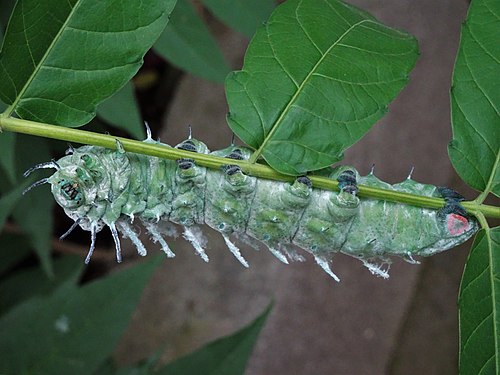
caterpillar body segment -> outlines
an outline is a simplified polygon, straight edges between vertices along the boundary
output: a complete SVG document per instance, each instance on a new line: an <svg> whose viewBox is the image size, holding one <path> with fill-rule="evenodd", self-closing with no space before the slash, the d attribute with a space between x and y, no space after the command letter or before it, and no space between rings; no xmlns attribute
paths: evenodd
<svg viewBox="0 0 500 375"><path fill-rule="evenodd" d="M257 185L253 204L253 208L250 213L248 220L246 233L251 237L263 242L274 255L284 263L288 263L286 245L291 243L294 235L298 228L301 216L305 208L309 204L312 185L301 180L301 178L297 178L292 184L286 183L281 183L277 184L273 181L267 180L260 180Z"/></svg>
<svg viewBox="0 0 500 375"><path fill-rule="evenodd" d="M339 182L339 191L329 191L313 188L310 180L305 176L298 177L291 183L271 181L245 175L237 165L231 164L231 160L246 160L252 152L244 147L232 146L211 153L227 158L229 163L217 171L198 166L192 159L185 158L175 161L128 153L118 143L115 151L89 145L69 150L68 155L55 162L41 164L32 169L55 167L56 172L47 179L56 200L77 225L91 233L91 246L86 263L94 250L97 234L105 225L110 228L116 245L117 261L121 261L121 250L118 233L130 239L136 246L140 255L146 255L146 249L131 226L136 218L140 219L153 241L158 243L168 257L175 256L164 237L175 235L174 223L183 228L183 234L203 260L208 261L201 225L206 224L221 234L228 248L245 267L249 266L233 239L256 246L256 242L264 245L283 263L305 259L296 250L301 249L311 254L318 265L337 281L339 280L330 267L332 256L338 252L358 258L374 274L386 278L391 256L399 256L411 263L418 263L412 256L428 256L460 244L472 236L478 228L476 221L468 216L459 204L461 197L453 191L419 183L409 178L399 184L391 185L379 180L372 172L362 178L354 168L345 166L326 169L322 173ZM446 199L446 206L438 211L384 201L357 198L357 183L428 196L440 196ZM207 145L191 137L175 147L192 152L209 153ZM154 142L149 135L145 142Z"/></svg>
<svg viewBox="0 0 500 375"><path fill-rule="evenodd" d="M293 243L299 247L304 249L314 255L316 262L331 276L338 281L338 277L334 275L329 266L333 253L340 251L345 243L354 218L359 213L360 199L350 192L353 185L349 184L346 192L345 185L339 193L317 189L314 189L311 193L311 199L309 204L305 209L302 215L301 220L293 239ZM329 177L342 181L344 176L343 172L347 171L354 172L354 170L347 167L340 167L332 171Z"/></svg>

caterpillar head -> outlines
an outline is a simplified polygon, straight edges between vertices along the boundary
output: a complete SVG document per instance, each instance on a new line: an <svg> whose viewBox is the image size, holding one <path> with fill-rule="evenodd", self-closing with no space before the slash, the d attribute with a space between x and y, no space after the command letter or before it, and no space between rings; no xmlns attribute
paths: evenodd
<svg viewBox="0 0 500 375"><path fill-rule="evenodd" d="M65 156L58 161L60 167L49 179L52 193L57 203L67 211L87 211L95 200L98 190L98 186L101 179L101 174L98 167L98 161L96 157L86 153L76 151L71 155Z"/></svg>
<svg viewBox="0 0 500 375"><path fill-rule="evenodd" d="M80 207L84 202L84 193L81 186L79 181L73 176L56 172L56 174L61 174L56 178L52 178L53 182L51 181L52 186L51 189L55 199L59 205L60 205L64 208L69 209Z"/></svg>

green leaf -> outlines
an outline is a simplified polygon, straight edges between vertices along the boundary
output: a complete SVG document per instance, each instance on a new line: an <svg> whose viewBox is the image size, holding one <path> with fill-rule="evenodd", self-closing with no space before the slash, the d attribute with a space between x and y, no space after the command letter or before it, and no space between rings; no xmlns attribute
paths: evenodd
<svg viewBox="0 0 500 375"><path fill-rule="evenodd" d="M52 211L54 204L54 200L48 194L47 187L32 190L20 200L13 212L14 220L28 237L31 245L34 249L47 275L52 276L53 273L50 255L52 250L51 243L53 222Z"/></svg>
<svg viewBox="0 0 500 375"><path fill-rule="evenodd" d="M188 0L178 0L170 21L166 28L154 46L155 51L174 65L195 75L205 79L217 82L222 82L230 70L221 52L212 36L207 28L195 11L193 7Z"/></svg>
<svg viewBox="0 0 500 375"><path fill-rule="evenodd" d="M0 237L0 275L4 273L19 263L28 256L31 250L27 241L24 236L8 233L3 233Z"/></svg>
<svg viewBox="0 0 500 375"><path fill-rule="evenodd" d="M140 111L136 101L133 84L129 81L125 86L112 96L98 106L97 111L97 116L114 126L118 128L126 131L136 139L143 140L145 136L144 126L141 117Z"/></svg>
<svg viewBox="0 0 500 375"><path fill-rule="evenodd" d="M7 219L10 215L14 209L16 205L22 197L22 193L25 188L27 184L24 184L14 189L8 193L0 196L0 233L3 228Z"/></svg>
<svg viewBox="0 0 500 375"><path fill-rule="evenodd" d="M471 4L466 21L462 26L460 46L454 69L451 94L453 138L448 148L449 155L453 165L459 175L467 184L480 191L489 190L500 197L500 137L499 133L500 123L500 5L499 0L474 0Z"/></svg>
<svg viewBox="0 0 500 375"><path fill-rule="evenodd" d="M117 371L117 369L114 361L111 356L105 360L95 372L93 372L93 375L115 375Z"/></svg>
<svg viewBox="0 0 500 375"><path fill-rule="evenodd" d="M8 114L15 112L22 118L70 126L78 126L86 123L94 117L97 104L113 94L133 76L142 64L143 56L157 38L167 23L169 14L175 4L175 0L70 0L66 1L54 0L18 0L5 35L5 46L0 55L0 98L9 105Z"/></svg>
<svg viewBox="0 0 500 375"><path fill-rule="evenodd" d="M250 1L246 0L202 0L203 4L218 18L233 29L240 32L248 37L252 37L256 30L263 22L267 20L275 7L275 1L271 0L254 0Z"/></svg>
<svg viewBox="0 0 500 375"><path fill-rule="evenodd" d="M154 368L158 367L158 364L162 354L163 350L159 349L153 354L146 358L137 362L130 366L118 368L117 364L115 362L111 357L107 359L93 375L150 375L154 373Z"/></svg>
<svg viewBox="0 0 500 375"><path fill-rule="evenodd" d="M6 103L5 105L1 100L0 102L0 113L4 113L3 112L7 107Z"/></svg>
<svg viewBox="0 0 500 375"><path fill-rule="evenodd" d="M257 151L251 160L255 161L258 156L263 156L270 166L282 173L296 175L325 167L340 159L340 154L364 135L376 121L383 116L389 103L408 81L408 74L415 63L418 54L416 40L409 35L382 25L370 16L354 7L335 0L290 0L276 8L267 24L258 30L247 51L243 70L228 76L226 80L226 93L230 109L228 123L237 136Z"/></svg>
<svg viewBox="0 0 500 375"><path fill-rule="evenodd" d="M53 223L52 210L54 206L54 200L50 195L48 185L46 184L33 189L23 196L13 211L13 215L16 222L28 237L32 246L35 250L45 271L49 276L52 275L52 267L50 255L51 251L51 239ZM17 175L21 176L21 172L41 162L45 162L50 160L50 154L46 140L27 136L18 136L18 140L16 144L17 166ZM29 179L23 182L23 186L33 183L36 180L40 180L42 175L46 175L48 171L36 171L31 175Z"/></svg>
<svg viewBox="0 0 500 375"><path fill-rule="evenodd" d="M192 353L169 364L155 373L159 375L196 375L200 374L201 368L204 375L234 375L243 374L248 360L256 343L257 338L272 307L271 304L265 311L250 324L232 335L219 339L203 347Z"/></svg>
<svg viewBox="0 0 500 375"><path fill-rule="evenodd" d="M15 149L15 142L16 138L15 133L8 132L0 133L0 165L3 169L9 180L11 184L14 184L16 180L15 173L14 153ZM2 103L0 103L0 108L1 106L2 108Z"/></svg>
<svg viewBox="0 0 500 375"><path fill-rule="evenodd" d="M481 230L476 237L464 271L460 288L459 301L460 348L460 375L483 375L500 373L500 226L489 230Z"/></svg>
<svg viewBox="0 0 500 375"><path fill-rule="evenodd" d="M117 368L116 364L110 359L102 365L93 375L148 375L155 374L154 369L157 361L154 363L137 363L131 366L121 368Z"/></svg>
<svg viewBox="0 0 500 375"><path fill-rule="evenodd" d="M57 259L54 263L54 268L55 272L54 277L49 278L43 270L38 267L33 267L27 270L15 273L15 275L7 279L0 284L0 294L2 297L0 300L0 314L4 313L13 306L31 297L50 294L57 288L66 282L74 286L79 279L83 269L84 262L80 257L74 256L68 256ZM9 251L15 252L17 249L11 247Z"/></svg>
<svg viewBox="0 0 500 375"><path fill-rule="evenodd" d="M63 370L65 374L84 375L91 374L110 354L127 325L145 284L160 261L158 256L125 271L117 272L110 276L77 289L67 285L58 289L54 294L48 297L36 297L12 309L0 319L0 331L2 335L0 342L0 372L7 374L60 374Z"/></svg>

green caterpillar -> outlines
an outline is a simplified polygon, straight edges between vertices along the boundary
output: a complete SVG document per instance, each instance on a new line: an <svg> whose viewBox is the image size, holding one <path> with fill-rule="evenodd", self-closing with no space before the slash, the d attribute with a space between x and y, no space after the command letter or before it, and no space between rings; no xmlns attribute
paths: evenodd
<svg viewBox="0 0 500 375"><path fill-rule="evenodd" d="M219 170L210 170L196 165L192 159L169 160L128 153L117 143L117 151L91 146L68 150L67 155L59 160L38 165L25 172L26 176L38 168L56 168L53 175L34 184L26 190L44 183L50 183L52 192L57 202L75 222L61 238L65 237L78 226L91 233L91 246L85 262L89 262L95 247L96 235L105 225L110 228L115 243L117 261L121 262L121 250L119 232L134 243L140 255L146 255L146 250L131 225L135 218L140 219L154 242L158 242L168 257L175 256L163 236L176 235L174 223L182 227L184 236L204 260L209 261L204 249L205 241L199 225L206 224L221 233L228 248L245 267L249 265L230 237L234 237L257 248L262 243L284 264L291 260L305 260L297 251L299 247L312 255L318 264L335 280L340 281L330 268L332 254L339 252L358 258L375 275L387 278L391 256L399 256L411 263L418 263L412 256L428 256L451 248L469 239L478 229L478 223L466 213L459 203L463 198L452 190L419 183L409 178L399 184L391 185L378 179L372 172L362 178L354 168L344 166L326 170L330 178L339 180L339 192L315 189L306 176L296 178L293 183L271 181L245 175L239 167L230 163L231 159L247 160L252 152L248 149L234 145L211 153L228 159L228 164ZM358 183L365 185L428 196L445 197L446 205L440 210L433 210L384 201L368 199L359 199L356 195ZM198 140L189 138L175 147L198 153L209 153L207 146ZM154 142L149 133L146 142Z"/></svg>

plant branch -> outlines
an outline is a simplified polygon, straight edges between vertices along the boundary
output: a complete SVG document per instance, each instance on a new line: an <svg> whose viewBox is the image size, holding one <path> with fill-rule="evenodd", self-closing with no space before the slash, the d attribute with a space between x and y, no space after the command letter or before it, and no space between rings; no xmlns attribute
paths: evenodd
<svg viewBox="0 0 500 375"><path fill-rule="evenodd" d="M489 229L490 229L485 217L482 212L475 212L474 214L477 218L483 230L484 229L486 231L488 236L489 236Z"/></svg>
<svg viewBox="0 0 500 375"><path fill-rule="evenodd" d="M116 149L117 140L121 143L124 149L129 152L170 159L190 158L194 160L198 165L213 169L218 169L222 166L229 164L238 165L244 173L257 177L280 181L293 181L296 177L281 174L266 165L219 157L212 155L195 153L174 148L166 145L149 143L76 129L29 121L0 115L0 130L3 130L84 144L88 144L112 149ZM444 199L422 196L363 185L359 185L359 196L363 197L397 202L427 208L438 209L444 206ZM500 218L500 207L490 206L473 201L462 203L463 207L472 214L479 212L487 217ZM316 188L331 190L338 190L338 182L328 178L309 174L310 179Z"/></svg>

